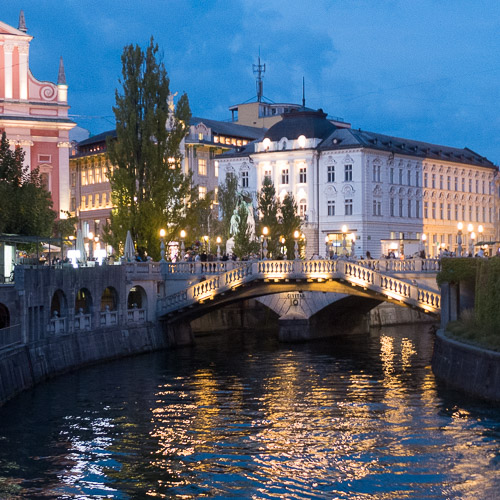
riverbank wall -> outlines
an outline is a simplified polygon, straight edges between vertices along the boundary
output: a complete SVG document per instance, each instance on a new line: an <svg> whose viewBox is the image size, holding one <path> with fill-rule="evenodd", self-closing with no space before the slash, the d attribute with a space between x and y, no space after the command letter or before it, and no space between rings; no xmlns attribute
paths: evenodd
<svg viewBox="0 0 500 500"><path fill-rule="evenodd" d="M9 348L0 350L0 405L24 390L28 389L47 379L84 366L100 362L153 351L169 347L170 341L168 337L158 326L151 323L147 323L142 325L125 328L102 328L91 331L84 331L77 334L60 335L36 341L29 344L14 345Z"/></svg>
<svg viewBox="0 0 500 500"><path fill-rule="evenodd" d="M469 345L446 337L443 330L438 330L436 337L432 361L432 368L436 378L447 386L485 400L500 403L500 353Z"/></svg>

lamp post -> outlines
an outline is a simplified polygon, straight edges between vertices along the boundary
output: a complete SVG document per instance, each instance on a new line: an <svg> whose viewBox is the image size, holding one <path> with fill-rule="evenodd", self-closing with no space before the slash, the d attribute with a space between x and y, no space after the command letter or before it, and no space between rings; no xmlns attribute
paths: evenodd
<svg viewBox="0 0 500 500"><path fill-rule="evenodd" d="M267 239L269 232L269 230L267 226L264 226L262 231L263 237L263 259L266 260L268 251L267 250Z"/></svg>
<svg viewBox="0 0 500 500"><path fill-rule="evenodd" d="M286 256L286 245L285 247L286 240L284 236L282 236L280 237L281 249L281 253L283 258L287 257Z"/></svg>
<svg viewBox="0 0 500 500"><path fill-rule="evenodd" d="M203 237L204 245L204 249L205 253L208 253L208 245L209 237L208 235L204 235Z"/></svg>
<svg viewBox="0 0 500 500"><path fill-rule="evenodd" d="M474 232L474 228L472 224L470 222L467 227L467 228L469 235L469 252L472 256L473 254L473 242L472 233Z"/></svg>
<svg viewBox="0 0 500 500"><path fill-rule="evenodd" d="M457 226L458 230L457 239L457 256L460 257L462 256L462 244L463 242L462 237L463 223L461 222L459 222Z"/></svg>
<svg viewBox="0 0 500 500"><path fill-rule="evenodd" d="M344 225L342 226L343 244L342 242L343 248L343 252L345 256L347 254L346 243L346 238L347 232L348 230L346 225Z"/></svg>
<svg viewBox="0 0 500 500"><path fill-rule="evenodd" d="M159 232L160 238L160 246L161 262L165 262L165 242L166 230L162 228Z"/></svg>
<svg viewBox="0 0 500 500"><path fill-rule="evenodd" d="M327 236L325 236L325 259L329 259L330 258L329 251L329 237Z"/></svg>
<svg viewBox="0 0 500 500"><path fill-rule="evenodd" d="M181 244L181 259L183 262L185 255L185 249L184 240L186 236L186 232L185 230L181 230L180 232Z"/></svg>
<svg viewBox="0 0 500 500"><path fill-rule="evenodd" d="M484 227L481 225L479 225L478 228L478 234L479 232L478 239L478 244L480 244L482 249L483 243L482 245L483 239L483 235Z"/></svg>
<svg viewBox="0 0 500 500"><path fill-rule="evenodd" d="M295 260L299 260L299 253L298 240L300 236L300 233L297 229L294 233L294 238L295 242L294 247L294 258Z"/></svg>
<svg viewBox="0 0 500 500"><path fill-rule="evenodd" d="M221 237L219 236L216 237L217 249L217 261L221 260L220 259L220 245L222 241Z"/></svg>
<svg viewBox="0 0 500 500"><path fill-rule="evenodd" d="M474 231L472 231L470 237L470 255L473 256L474 256L474 241L476 237L476 235Z"/></svg>

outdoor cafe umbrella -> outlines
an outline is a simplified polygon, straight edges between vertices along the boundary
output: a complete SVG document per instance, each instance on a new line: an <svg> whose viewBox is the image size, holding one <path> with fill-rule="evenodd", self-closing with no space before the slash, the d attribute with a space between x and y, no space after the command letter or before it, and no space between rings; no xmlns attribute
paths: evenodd
<svg viewBox="0 0 500 500"><path fill-rule="evenodd" d="M75 249L80 251L80 256L78 260L82 263L86 263L87 259L82 232L81 229L78 229L77 232Z"/></svg>
<svg viewBox="0 0 500 500"><path fill-rule="evenodd" d="M133 240L131 234L130 230L128 230L127 233L124 252L124 257L126 261L130 262L134 260L135 256L135 249Z"/></svg>

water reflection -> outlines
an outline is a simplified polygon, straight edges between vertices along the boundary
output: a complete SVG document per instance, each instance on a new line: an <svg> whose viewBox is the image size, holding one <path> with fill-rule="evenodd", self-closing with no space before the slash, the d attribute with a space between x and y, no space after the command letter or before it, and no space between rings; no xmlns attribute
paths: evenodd
<svg viewBox="0 0 500 500"><path fill-rule="evenodd" d="M437 387L429 365L433 339L423 327L375 330L371 335L338 339L306 345L281 346L272 338L236 334L200 339L197 348L156 354L95 367L51 381L23 395L0 410L0 498L196 498L209 495L221 498L490 498L500 487L499 471L500 409L462 399Z"/></svg>

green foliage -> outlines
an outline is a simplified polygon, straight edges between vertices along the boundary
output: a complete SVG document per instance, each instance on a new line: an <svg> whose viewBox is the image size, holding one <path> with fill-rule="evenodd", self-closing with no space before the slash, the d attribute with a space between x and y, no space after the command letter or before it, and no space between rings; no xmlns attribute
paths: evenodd
<svg viewBox="0 0 500 500"><path fill-rule="evenodd" d="M155 259L159 258L159 231L162 227L167 231L166 242L177 239L179 228L184 226L189 210L196 207L197 194L191 185L191 176L182 174L180 144L187 132L191 115L187 95L181 96L175 109L169 109L169 80L163 63L159 60L158 47L151 38L150 43L145 52L140 47L131 45L125 47L122 57L122 95L116 90L116 105L113 109L115 115L117 138L107 142L109 161L114 167L110 180L114 207L111 217L110 243L116 248L122 248L129 229L137 246L145 249Z"/></svg>
<svg viewBox="0 0 500 500"><path fill-rule="evenodd" d="M473 282L475 277L475 297L474 310L468 310L462 311L459 321L451 322L447 325L447 331L460 340L496 350L500 350L500 257L496 257L489 259L446 259L446 261L458 260L471 262L466 266L462 263L455 267L447 261L445 270L449 272L453 267L454 271L453 277L457 274L457 269L461 270L462 281ZM475 276L471 277L472 268Z"/></svg>
<svg viewBox="0 0 500 500"><path fill-rule="evenodd" d="M288 259L294 259L294 244L295 246L294 233L296 230L300 230L301 224L300 216L298 216L297 205L292 194L287 193L284 198L280 206L281 218L281 233L285 239L285 243Z"/></svg>
<svg viewBox="0 0 500 500"><path fill-rule="evenodd" d="M472 258L443 258L441 261L441 270L437 276L437 281L438 285L445 283L453 283L466 282L472 285L476 277L476 271L479 261L478 259Z"/></svg>
<svg viewBox="0 0 500 500"><path fill-rule="evenodd" d="M56 213L52 209L52 201L49 193L45 188L41 180L38 169L30 172L29 167L23 167L24 155L23 149L17 148L13 151L9 148L9 143L4 132L2 133L0 144L0 232L31 236L51 236Z"/></svg>
<svg viewBox="0 0 500 500"><path fill-rule="evenodd" d="M255 241L251 241L250 237L251 235L247 220L247 209L245 203L240 203L238 210L238 229L234 239L235 246L233 250L234 254L241 258L248 257L250 254L259 252L259 243ZM250 210L253 210L252 206L250 204Z"/></svg>
<svg viewBox="0 0 500 500"><path fill-rule="evenodd" d="M268 227L269 231L268 244L268 250L272 256L278 255L280 231L280 222L278 217L279 209L279 203L276 196L276 191L273 183L268 177L264 177L262 187L258 195L258 208L260 215L260 232L261 234L264 227Z"/></svg>
<svg viewBox="0 0 500 500"><path fill-rule="evenodd" d="M54 228L53 233L54 237L59 237L66 238L70 236L75 234L75 228L78 223L78 219L76 216L72 216L70 212L66 211L62 211L65 217L58 220L54 223Z"/></svg>
<svg viewBox="0 0 500 500"><path fill-rule="evenodd" d="M224 184L220 185L219 190L219 207L222 224L222 236L224 241L227 241L230 237L230 225L231 217L237 205L238 199L237 192L238 194L238 180L236 176L232 174L227 174Z"/></svg>

